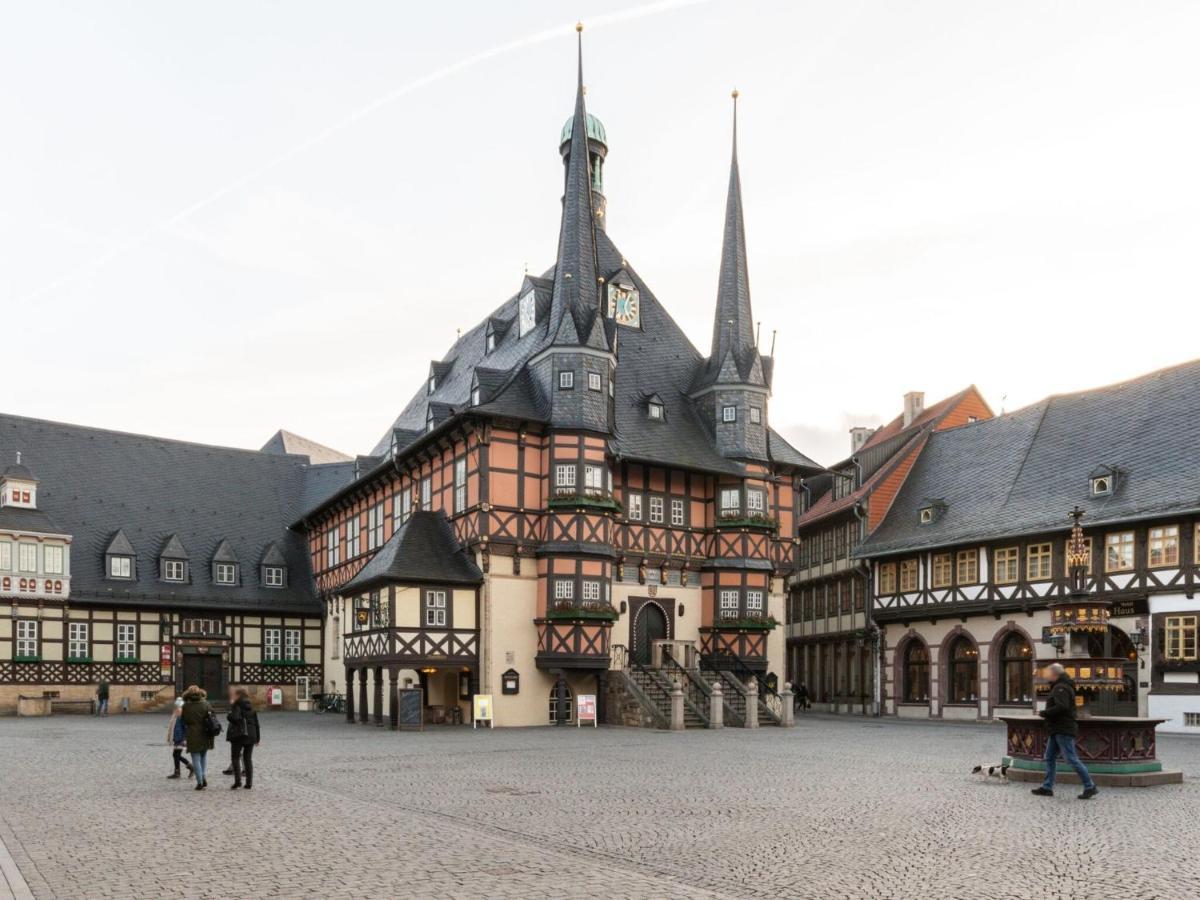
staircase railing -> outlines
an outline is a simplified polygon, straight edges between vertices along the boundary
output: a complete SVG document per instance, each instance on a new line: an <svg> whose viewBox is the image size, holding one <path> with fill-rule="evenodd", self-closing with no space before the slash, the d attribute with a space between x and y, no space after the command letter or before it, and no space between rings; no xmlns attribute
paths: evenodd
<svg viewBox="0 0 1200 900"><path fill-rule="evenodd" d="M710 723L709 710L705 708L711 694L711 687L694 676L689 671L676 661L668 649L664 648L662 658L665 668L683 678L685 704L691 708L695 714L701 718L707 728Z"/></svg>
<svg viewBox="0 0 1200 900"><path fill-rule="evenodd" d="M760 673L750 668L736 656L730 656L721 660L722 667L738 677L744 682L751 677L755 680L758 688L758 700L775 720L777 724L783 721L783 704L782 699L778 693Z"/></svg>

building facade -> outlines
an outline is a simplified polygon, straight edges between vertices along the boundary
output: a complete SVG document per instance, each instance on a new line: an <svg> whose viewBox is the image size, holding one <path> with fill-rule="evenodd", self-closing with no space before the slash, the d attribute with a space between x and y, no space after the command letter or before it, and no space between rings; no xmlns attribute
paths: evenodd
<svg viewBox="0 0 1200 900"><path fill-rule="evenodd" d="M769 427L772 358L759 352L751 309L735 130L712 342L708 355L695 349L607 233L604 194L608 145L603 125L586 111L581 73L572 116L561 133L564 191L556 262L540 276L527 275L516 292L430 365L428 377L373 450L375 465L303 516L318 591L329 610L325 665L349 692L358 719L385 721L398 687L420 686L436 721L468 719L472 693L493 694L498 725L532 725L569 719L576 693L596 694L604 705L610 664L649 661L655 641L689 642L706 662L743 672L782 673L785 579L795 566L799 479L820 469Z"/></svg>
<svg viewBox="0 0 1200 900"><path fill-rule="evenodd" d="M1101 389L1053 397L1025 409L957 429L932 434L882 523L858 548L858 558L871 561L875 620L882 636L881 675L883 713L900 716L974 719L1033 710L1036 704L1035 665L1056 659L1048 602L1071 591L1065 557L1071 510L1080 506L1090 551L1087 590L1114 603L1109 629L1092 637L1091 656L1124 658L1124 690L1102 693L1091 707L1097 713L1166 718L1163 730L1186 731L1200 727L1200 662L1197 658L1200 501L1196 424L1200 408L1200 363L1193 362Z"/></svg>

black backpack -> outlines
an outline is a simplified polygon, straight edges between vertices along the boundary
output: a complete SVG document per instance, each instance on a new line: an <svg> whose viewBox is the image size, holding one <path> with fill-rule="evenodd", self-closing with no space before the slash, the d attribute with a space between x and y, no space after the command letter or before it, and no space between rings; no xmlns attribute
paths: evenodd
<svg viewBox="0 0 1200 900"><path fill-rule="evenodd" d="M222 727L214 712L210 709L206 715L203 724L203 732L207 737L214 738L222 733Z"/></svg>

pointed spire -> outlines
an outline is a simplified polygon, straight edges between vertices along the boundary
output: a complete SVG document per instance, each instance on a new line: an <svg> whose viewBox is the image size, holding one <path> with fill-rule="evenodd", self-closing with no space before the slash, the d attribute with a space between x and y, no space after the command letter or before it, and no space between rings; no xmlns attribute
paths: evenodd
<svg viewBox="0 0 1200 900"><path fill-rule="evenodd" d="M717 365L730 350L740 354L755 346L753 318L751 308L745 233L737 152L737 101L739 94L736 89L732 92L733 104L733 143L717 300L714 323L711 361Z"/></svg>
<svg viewBox="0 0 1200 900"><path fill-rule="evenodd" d="M578 311L600 310L594 209L582 67L582 23L576 25L578 44L577 92L570 139L570 149L567 161L561 228L555 270L549 329L550 335L558 335L564 314L571 307Z"/></svg>

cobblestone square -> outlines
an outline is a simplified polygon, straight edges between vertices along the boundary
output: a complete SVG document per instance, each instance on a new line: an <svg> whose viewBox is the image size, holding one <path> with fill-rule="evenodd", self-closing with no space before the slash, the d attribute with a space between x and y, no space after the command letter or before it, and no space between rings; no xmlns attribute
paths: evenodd
<svg viewBox="0 0 1200 900"><path fill-rule="evenodd" d="M1196 781L1150 789L1106 789L1096 801L1081 804L1067 785L1051 801L1031 797L1028 785L979 780L970 766L1002 756L1003 732L999 727L806 717L792 730L667 733L627 729L436 730L397 733L312 714L264 713L254 792L230 792L220 771L228 763L228 745L220 744L210 761L211 788L200 794L186 781L168 781L170 751L163 743L165 717L0 719L0 838L34 898L269 897L580 897L1193 898L1200 895L1200 860L1194 850L1200 794ZM1190 775L1200 771L1200 740L1162 737L1159 758Z"/></svg>

